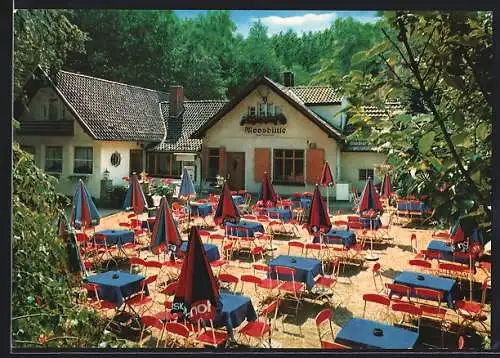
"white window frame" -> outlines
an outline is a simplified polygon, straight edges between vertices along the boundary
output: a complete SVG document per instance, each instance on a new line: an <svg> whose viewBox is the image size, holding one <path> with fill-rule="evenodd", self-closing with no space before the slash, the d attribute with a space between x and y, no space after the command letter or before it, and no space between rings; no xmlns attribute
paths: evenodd
<svg viewBox="0 0 500 358"><path fill-rule="evenodd" d="M79 146L78 147L74 147L73 164L73 173L76 174L93 174L93 164L94 160L93 157L94 153L93 151L93 147L89 147ZM91 169L90 173L86 172L84 173L75 171L77 167L76 163L77 161L91 163ZM86 150L90 149L92 154L91 159L83 158L77 158L77 153L78 149L86 149Z"/></svg>
<svg viewBox="0 0 500 358"><path fill-rule="evenodd" d="M64 150L63 146L46 146L45 149L45 162L44 169L45 167L45 172L50 173L58 173L58 174L62 173L63 169L64 151ZM47 168L47 164L49 160L52 161L60 161L61 165L60 166L60 171L48 170ZM55 149L57 148L61 150L61 158L53 159L49 159L47 156L50 149Z"/></svg>

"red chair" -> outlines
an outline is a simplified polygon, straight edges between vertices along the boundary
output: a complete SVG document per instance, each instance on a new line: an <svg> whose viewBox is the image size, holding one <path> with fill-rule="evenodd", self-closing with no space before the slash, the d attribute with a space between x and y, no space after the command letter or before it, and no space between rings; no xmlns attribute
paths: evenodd
<svg viewBox="0 0 500 358"><path fill-rule="evenodd" d="M178 342L180 339L184 343L179 345L186 348L192 333L189 328L188 328L183 324L176 322L166 322L165 325L166 338L168 337L174 339ZM165 339L165 349L167 345L167 341Z"/></svg>
<svg viewBox="0 0 500 358"><path fill-rule="evenodd" d="M130 273L132 273L134 265L140 267L138 266L146 267L146 261L138 257L129 257L128 260L128 262L130 266Z"/></svg>
<svg viewBox="0 0 500 358"><path fill-rule="evenodd" d="M384 287L384 283L382 275L382 271L380 263L376 262L372 268L372 276L375 288L378 291L376 292L380 292L383 291ZM378 287L376 281L376 276L378 276L380 280L381 285L380 290Z"/></svg>
<svg viewBox="0 0 500 358"><path fill-rule="evenodd" d="M427 260L431 260L436 259L438 263L441 258L442 255L440 251L432 250L427 249L426 251L425 249L425 259Z"/></svg>
<svg viewBox="0 0 500 358"><path fill-rule="evenodd" d="M460 336L457 343L457 350L464 350L465 342L464 337L462 336Z"/></svg>
<svg viewBox="0 0 500 358"><path fill-rule="evenodd" d="M274 269L266 265L260 264L255 264L251 267L253 267L255 276L258 272L262 273L265 277L261 278L261 282L256 286L264 291L269 295L274 296L275 291L277 291L279 286L281 283L279 280L268 277Z"/></svg>
<svg viewBox="0 0 500 358"><path fill-rule="evenodd" d="M275 266L274 269L277 275L277 279L282 282L278 287L279 292L283 300L293 303L296 303L294 309L296 317L298 314L299 307L302 303L302 295L304 291L305 287L304 283L295 281L296 269L282 266Z"/></svg>
<svg viewBox="0 0 500 358"><path fill-rule="evenodd" d="M332 266L332 275L320 275L315 281L315 285L313 286L313 290L317 295L316 300L326 298L328 303L332 306L332 301L334 296L336 295L334 290L336 285L338 281L338 277L340 268L340 260L338 257L334 259ZM325 271L324 262L322 260L323 270L323 274Z"/></svg>
<svg viewBox="0 0 500 358"><path fill-rule="evenodd" d="M400 284L392 283L387 283L385 284L387 291L387 295L391 300L391 301L396 303L403 302L405 302L402 300L406 297L407 301L410 301L410 297L412 289L408 286ZM396 298L391 298L392 296L396 296Z"/></svg>
<svg viewBox="0 0 500 358"><path fill-rule="evenodd" d="M139 340L141 348L142 346L142 341L144 334L145 331L155 329L161 332L159 339L157 339L156 348L158 348L159 344L163 337L164 329L164 325L162 321L154 316L145 315L140 317L140 322L142 327L141 332L141 333Z"/></svg>
<svg viewBox="0 0 500 358"><path fill-rule="evenodd" d="M273 322L275 322L279 306L279 300L274 300L265 306L260 310L259 315L257 320L248 322L243 328L239 330L240 337L246 337L249 345L250 339L254 339L258 340L258 346L262 346L265 347L264 343L264 339L268 336L269 343L271 342L273 326Z"/></svg>
<svg viewBox="0 0 500 358"><path fill-rule="evenodd" d="M224 272L229 264L228 261L219 259L220 260L217 260L210 262L210 265L213 270L218 268L217 273L213 273L217 276L221 274L221 272Z"/></svg>
<svg viewBox="0 0 500 358"><path fill-rule="evenodd" d="M417 237L415 233L412 233L410 239L411 248L416 254L418 251L418 244Z"/></svg>
<svg viewBox="0 0 500 358"><path fill-rule="evenodd" d="M209 232L205 230L199 230L199 233L202 240L205 239L205 241L211 240L210 239L210 235L211 236L210 232Z"/></svg>
<svg viewBox="0 0 500 358"><path fill-rule="evenodd" d="M439 323L440 328L441 332L441 347L444 347L444 334L449 328L445 319L447 311L445 308L428 305L424 304L419 305L422 311L422 319L419 325L423 326L426 320ZM436 326L433 324L425 324L433 327Z"/></svg>
<svg viewBox="0 0 500 358"><path fill-rule="evenodd" d="M444 296L442 292L436 290L424 288L417 287L413 289L414 292L416 297L421 300L433 301L437 301L437 307L440 307L443 297Z"/></svg>
<svg viewBox="0 0 500 358"><path fill-rule="evenodd" d="M128 222L119 222L118 226L119 225L121 227L129 228L129 229L131 228L131 224Z"/></svg>
<svg viewBox="0 0 500 358"><path fill-rule="evenodd" d="M163 294L167 296L174 296L178 285L178 281L174 281L167 285L161 292Z"/></svg>
<svg viewBox="0 0 500 358"><path fill-rule="evenodd" d="M336 227L342 227L346 229L347 229L348 225L348 222L347 222L343 220L337 220L333 222Z"/></svg>
<svg viewBox="0 0 500 358"><path fill-rule="evenodd" d="M308 243L304 245L306 250L305 255L307 257L309 257L309 252L311 252L311 253L315 252L316 253L311 255L311 256L318 259L321 259L322 255L322 245L319 243Z"/></svg>
<svg viewBox="0 0 500 358"><path fill-rule="evenodd" d="M149 269L158 269L157 275L158 273L159 275L164 265L160 262L155 260L148 260L144 262L144 266L146 267L146 273L150 272L149 271Z"/></svg>
<svg viewBox="0 0 500 358"><path fill-rule="evenodd" d="M256 218L257 216L257 221L262 222L260 223L265 223L269 222L269 217L265 215L257 215Z"/></svg>
<svg viewBox="0 0 500 358"><path fill-rule="evenodd" d="M245 215L244 216L243 214L242 219L254 221L257 221L257 216L248 214Z"/></svg>
<svg viewBox="0 0 500 358"><path fill-rule="evenodd" d="M98 290L98 285L89 283L83 283L82 286L87 292L87 304L98 310L114 310L114 313L112 317L108 322L104 329L106 329L110 326L117 314L119 308L115 302L104 300L99 297Z"/></svg>
<svg viewBox="0 0 500 358"><path fill-rule="evenodd" d="M331 322L332 318L332 313L330 309L323 309L317 314L315 318L315 322L321 347L321 348L325 349L338 350L350 349L351 348L337 343L323 340L327 334L331 334L331 340L334 341L334 337L333 330Z"/></svg>
<svg viewBox="0 0 500 358"><path fill-rule="evenodd" d="M218 280L221 285L221 288L225 289L231 292L236 292L236 289L239 282L239 278L231 274L226 273L222 273L218 275Z"/></svg>
<svg viewBox="0 0 500 358"><path fill-rule="evenodd" d="M293 240L288 242L288 255L290 255L290 251L292 247L295 247L300 249L300 255L303 255L304 247L305 249L305 244L299 241L293 241Z"/></svg>
<svg viewBox="0 0 500 358"><path fill-rule="evenodd" d="M398 313L403 313L402 318L399 324L403 324L405 321L405 317L406 319L407 315L410 319L406 321L407 322L406 327L417 329L416 330L418 334L420 327L420 322L422 315L422 309L419 307L411 303L406 303L400 302L402 303L393 303L391 307L391 311ZM416 324L412 324L414 320L418 320Z"/></svg>
<svg viewBox="0 0 500 358"><path fill-rule="evenodd" d="M431 262L425 260L417 259L412 259L414 260L409 260L409 264L412 266L418 267L420 270L425 271L430 271L432 270L432 266Z"/></svg>
<svg viewBox="0 0 500 358"><path fill-rule="evenodd" d="M264 251L264 247L262 246L256 246L250 249L250 254L252 257L253 263L257 262L256 261L256 256L260 255L261 256L261 260L263 260Z"/></svg>
<svg viewBox="0 0 500 358"><path fill-rule="evenodd" d="M220 330L214 330L213 318L214 319L216 310L215 307L211 306L211 310L201 313L198 311L196 311L192 314L191 319L192 321L197 322L197 332L195 340L199 343L210 346L216 347L216 348L226 343L229 337L227 332ZM201 322L205 323L203 328L201 328ZM209 305L208 301L205 305Z"/></svg>
<svg viewBox="0 0 500 358"><path fill-rule="evenodd" d="M387 319L388 315L388 310L391 304L391 300L387 297L379 294L369 293L363 295L364 304L363 315L362 317L365 318L367 302L374 303L381 305L385 307L383 312L384 314L384 319ZM377 318L380 313L381 312L377 312Z"/></svg>
<svg viewBox="0 0 500 358"><path fill-rule="evenodd" d="M459 332L461 332L464 328L469 327L478 322L484 329L486 333L490 333L490 328L486 325L485 321L488 319L487 314L485 314L484 307L486 299L486 295L488 287L488 281L484 280L482 284L482 293L481 302L470 301L466 300L457 300L455 304L458 316ZM462 319L462 322L459 320Z"/></svg>
<svg viewBox="0 0 500 358"><path fill-rule="evenodd" d="M225 239L225 236L221 234L210 234L210 242L213 243L215 242L213 241L218 241L222 244L219 245L222 245Z"/></svg>
<svg viewBox="0 0 500 358"><path fill-rule="evenodd" d="M147 288L149 284L157 281L157 275L152 275L141 281L141 290L125 300L126 306L130 308L133 312L133 313L137 314L136 309L140 307L148 306L143 309L139 316L141 316L147 311L151 308L154 302L152 295L147 295Z"/></svg>
<svg viewBox="0 0 500 358"><path fill-rule="evenodd" d="M241 284L241 288L240 293L243 293L244 285L245 282L249 283L254 285L254 290L257 295L258 295L258 293L257 286L261 284L262 283L262 279L254 275L246 274L242 274L240 277Z"/></svg>
<svg viewBox="0 0 500 358"><path fill-rule="evenodd" d="M98 250L98 247L93 244L90 239L88 235L84 232L77 232L76 235L76 241L81 251L83 251L83 259L96 254Z"/></svg>
<svg viewBox="0 0 500 358"><path fill-rule="evenodd" d="M338 343L333 342L322 341L321 343L321 347L322 349L333 350L343 350L350 349L352 348Z"/></svg>

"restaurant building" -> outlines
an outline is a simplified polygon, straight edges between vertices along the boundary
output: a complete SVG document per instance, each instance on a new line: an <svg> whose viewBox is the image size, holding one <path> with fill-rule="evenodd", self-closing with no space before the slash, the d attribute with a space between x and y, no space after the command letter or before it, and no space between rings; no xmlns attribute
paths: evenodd
<svg viewBox="0 0 500 358"><path fill-rule="evenodd" d="M184 97L183 86L170 86L168 93L61 70L52 78L39 67L24 87L25 101L17 99L14 104L14 113L21 126L15 132L15 140L27 151L33 155L37 165L59 179L58 190L72 196L77 179L83 178L92 196L99 199L108 187L127 185L122 178L133 173L146 172L150 177L180 179L183 167L188 168L199 191L208 190L216 183L218 175L228 180L232 190L245 190L256 193L264 172L268 172L277 191L282 195L312 190L319 179L324 162L329 161L336 183L354 185L361 190L367 177L371 176L380 181L374 172L375 165L385 162L385 154L375 151L363 141L346 142L348 127L346 114L340 110L347 104L341 93L329 86L294 86L292 73L286 71L282 85L264 76L251 82L231 101L217 100L190 100ZM373 116L383 116L382 111L367 106L366 113Z"/></svg>

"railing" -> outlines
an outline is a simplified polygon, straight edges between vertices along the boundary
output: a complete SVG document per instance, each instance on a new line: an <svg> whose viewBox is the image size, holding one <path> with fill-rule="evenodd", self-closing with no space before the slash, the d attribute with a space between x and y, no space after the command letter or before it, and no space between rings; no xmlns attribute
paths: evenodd
<svg viewBox="0 0 500 358"><path fill-rule="evenodd" d="M35 120L26 120L20 122L20 126L17 130L17 134L22 135L29 135L52 136L74 136L74 120L59 120L55 121Z"/></svg>

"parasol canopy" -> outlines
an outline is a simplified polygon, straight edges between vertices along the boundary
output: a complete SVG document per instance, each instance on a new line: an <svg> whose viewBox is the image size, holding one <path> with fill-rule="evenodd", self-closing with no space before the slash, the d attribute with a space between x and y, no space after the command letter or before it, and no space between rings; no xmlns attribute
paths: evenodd
<svg viewBox="0 0 500 358"><path fill-rule="evenodd" d="M240 220L240 214L238 209L234 202L227 182L225 182L221 193L215 213L214 217L214 221L216 225L220 225L227 219Z"/></svg>
<svg viewBox="0 0 500 358"><path fill-rule="evenodd" d="M362 193L359 205L359 213L362 214L363 212L371 210L377 213L382 212L382 205L379 198L372 180L369 176Z"/></svg>
<svg viewBox="0 0 500 358"><path fill-rule="evenodd" d="M151 244L151 249L156 252L163 251L170 245L181 246L181 237L165 197L162 197L156 213L156 216L152 233Z"/></svg>
<svg viewBox="0 0 500 358"><path fill-rule="evenodd" d="M137 176L134 172L130 178L129 187L125 197L124 204L123 206L125 210L133 210L135 214L139 214L143 212L147 209L147 202L143 191Z"/></svg>
<svg viewBox="0 0 500 358"><path fill-rule="evenodd" d="M309 232L320 231L327 232L331 227L331 221L327 210L326 205L321 195L318 185L316 185L313 195L309 212L309 218L307 223L307 227Z"/></svg>
<svg viewBox="0 0 500 358"><path fill-rule="evenodd" d="M82 180L80 179L77 184L73 200L72 212L71 217L71 224L74 228L79 229L84 229L97 226L100 221L100 215L94 203L90 194L86 188Z"/></svg>

